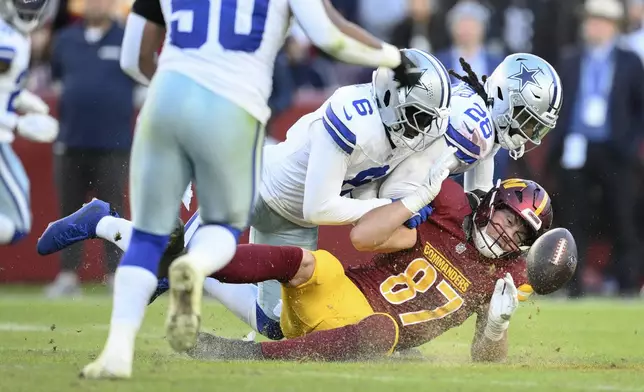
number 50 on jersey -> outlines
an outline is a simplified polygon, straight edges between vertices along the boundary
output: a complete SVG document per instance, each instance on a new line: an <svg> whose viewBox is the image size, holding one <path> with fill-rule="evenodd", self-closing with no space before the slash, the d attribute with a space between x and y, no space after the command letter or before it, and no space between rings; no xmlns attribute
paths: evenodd
<svg viewBox="0 0 644 392"><path fill-rule="evenodd" d="M170 37L170 44L182 49L198 49L208 42L212 29L218 29L218 42L221 47L227 50L252 53L258 50L262 42L270 0L220 0L219 14L211 15L211 0L171 0ZM248 32L237 32L244 29Z"/></svg>

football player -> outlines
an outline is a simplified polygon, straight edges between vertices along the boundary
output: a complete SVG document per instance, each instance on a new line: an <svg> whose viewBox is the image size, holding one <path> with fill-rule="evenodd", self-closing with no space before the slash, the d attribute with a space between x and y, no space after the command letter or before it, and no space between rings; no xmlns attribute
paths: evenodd
<svg viewBox="0 0 644 392"><path fill-rule="evenodd" d="M474 360L498 361L507 354L507 331L510 319L520 300L525 300L533 291L526 278L526 262L522 255L538 237L550 228L553 217L550 198L544 189L535 182L521 179L508 179L495 187L482 198L468 198L461 187L452 180L445 181L441 191L433 202L435 212L414 230L402 225L412 215L402 202L398 201L366 213L351 232L351 240L359 247L365 242L377 244L383 253L377 255L367 264L345 269L337 258L324 250L310 251L288 246L240 245L232 262L213 276L222 282L245 283L276 279L282 283L281 328L287 340L259 343L225 339L202 333L198 345L188 353L195 358L300 360L304 359L339 360L365 359L421 345L461 324L474 313L478 316L471 353Z"/></svg>
<svg viewBox="0 0 644 392"><path fill-rule="evenodd" d="M55 140L58 133L58 121L48 115L49 109L47 104L24 88L27 77L30 60L31 44L29 34L43 22L47 10L48 0L8 0L0 2L0 88L0 164L0 246L16 243L30 232L32 219L30 206L29 181L21 162L11 147L16 134L35 142L49 143Z"/></svg>
<svg viewBox="0 0 644 392"><path fill-rule="evenodd" d="M288 131L286 142L264 147L264 166L259 188L259 197L251 218L251 242L275 245L296 245L312 250L317 248L318 225L341 225L357 221L367 211L393 201L362 192L361 199L346 198L351 192L385 176L412 155L421 153L446 131L451 93L448 73L437 59L422 51L411 49L402 51L416 73L414 85L400 88L391 71L379 67L378 73L389 72L390 89L380 89L376 95L371 84L355 85L340 88L316 111L303 117ZM128 239L121 243L130 243L132 230L116 217L109 226L102 217L110 214L108 205L101 201L93 201L71 216L58 221L48 227L38 242L39 254L49 254L80 240L96 236L113 239L115 229ZM417 163L408 180L419 185L405 194L403 202L415 213L428 204L439 191L443 177L427 181L427 173L435 160L430 157ZM243 306L236 313L250 315L260 330L274 330L280 319L273 311L280 298L279 282L260 284L258 308L252 303L255 315ZM214 296L230 307L226 298L240 298L238 286L212 286ZM201 210L189 223L189 231L202 225ZM457 149L453 148L444 154L453 154Z"/></svg>
<svg viewBox="0 0 644 392"><path fill-rule="evenodd" d="M145 104L139 117L133 145L130 169L130 190L134 227L129 246L115 275L113 309L107 341L103 351L97 359L83 369L82 374L89 378L127 378L131 376L135 337L143 319L146 305L157 284L156 275L159 263L175 223L182 194L191 180L195 180L202 223L192 239L190 251L175 262L169 277L172 285L166 329L169 344L177 351L185 351L194 345L199 327L203 278L225 266L234 254L238 237L247 225L256 198L265 123L270 115L267 102L271 89L273 64L277 53L282 45L293 13L313 41L340 59L369 66L384 66L394 69L400 83L410 86L406 61L396 47L381 42L339 17L326 0L259 0L252 2L239 2L235 0L204 1L136 0L123 40L133 40L137 59L147 56L148 61L140 74L152 79ZM163 50L156 65L152 59L164 34ZM125 42L126 54L132 44ZM134 287L132 281L142 282Z"/></svg>
<svg viewBox="0 0 644 392"><path fill-rule="evenodd" d="M444 138L440 143L445 150L449 145L458 149L450 165L450 173L464 173L464 187L467 192L478 190L486 192L493 187L494 155L501 149L506 150L513 159L518 159L526 153L539 145L548 132L555 127L562 104L562 85L556 70L547 62L538 56L526 53L517 53L506 57L495 69L489 77L482 76L483 85L466 61L461 58L461 66L467 75L460 75L450 69L450 73L463 82L454 87L452 96L450 121Z"/></svg>

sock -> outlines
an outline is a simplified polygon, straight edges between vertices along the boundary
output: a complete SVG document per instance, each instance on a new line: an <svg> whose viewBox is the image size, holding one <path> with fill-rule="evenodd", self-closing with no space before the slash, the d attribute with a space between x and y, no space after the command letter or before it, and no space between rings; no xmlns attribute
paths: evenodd
<svg viewBox="0 0 644 392"><path fill-rule="evenodd" d="M121 260L120 266L134 266L141 267L146 269L156 276L158 271L159 263L169 240L169 235L157 235L143 232L133 228L131 235L130 244L127 250Z"/></svg>
<svg viewBox="0 0 644 392"><path fill-rule="evenodd" d="M234 229L220 225L209 224L200 226L190 240L188 253L197 256L194 258L195 266L206 276L220 270L228 264L235 254L238 239L240 232Z"/></svg>
<svg viewBox="0 0 644 392"><path fill-rule="evenodd" d="M356 324L334 329L316 332L299 337L275 342L261 342L263 356L268 359L279 360L316 360L333 361L362 359L385 355L393 349L397 343L398 327L390 316L383 314L374 314L367 317Z"/></svg>
<svg viewBox="0 0 644 392"><path fill-rule="evenodd" d="M255 310L258 287L252 284L234 284L222 283L215 279L208 277L204 283L204 290L210 295L216 299L236 316L256 331L260 332L257 327Z"/></svg>
<svg viewBox="0 0 644 392"><path fill-rule="evenodd" d="M14 237L17 233L16 228L14 222L4 215L0 215L0 245L11 244L9 243L14 243Z"/></svg>
<svg viewBox="0 0 644 392"><path fill-rule="evenodd" d="M115 274L114 284L113 303L109 334L104 352L105 357L114 360L113 364L121 363L125 366L132 363L135 339L144 317L146 307L150 298L157 286L157 271L159 262L169 237L151 234L134 229L131 236L130 246L123 256Z"/></svg>
<svg viewBox="0 0 644 392"><path fill-rule="evenodd" d="M257 302L259 306L267 316L279 322L280 313L275 313L274 311L281 301L282 286L281 283L275 280L269 280L258 283L258 289L259 287ZM281 306L280 311L281 313Z"/></svg>
<svg viewBox="0 0 644 392"><path fill-rule="evenodd" d="M268 280L277 280L281 282L287 282L293 278L299 269L303 256L303 251L300 247L286 246L275 246L255 244L244 244L236 247L237 251L229 264L211 276L221 282L228 283L251 283L262 282Z"/></svg>
<svg viewBox="0 0 644 392"><path fill-rule="evenodd" d="M118 246L122 251L127 251L132 237L133 224L132 222L122 218L118 218L111 216L107 216L100 219L96 227L96 233L98 237L106 240Z"/></svg>
<svg viewBox="0 0 644 392"><path fill-rule="evenodd" d="M110 324L110 328L104 352L105 358L116 359L116 363L122 363L124 367L132 364L136 335L143 321L147 304L157 285L157 277L146 268L129 265L122 265L117 268L114 279L113 305Z"/></svg>

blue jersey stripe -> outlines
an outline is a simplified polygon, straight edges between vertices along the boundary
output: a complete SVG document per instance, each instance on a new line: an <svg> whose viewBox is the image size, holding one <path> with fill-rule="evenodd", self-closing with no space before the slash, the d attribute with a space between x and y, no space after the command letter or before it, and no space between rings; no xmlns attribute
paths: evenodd
<svg viewBox="0 0 644 392"><path fill-rule="evenodd" d="M455 153L455 155L458 159L467 164L471 164L477 161L477 159L468 155L462 151L459 147L446 138L447 144L450 146L456 147L458 149Z"/></svg>
<svg viewBox="0 0 644 392"><path fill-rule="evenodd" d="M450 124L448 124L446 134L456 146L469 152L473 155L480 156L480 147L469 140L462 135Z"/></svg>
<svg viewBox="0 0 644 392"><path fill-rule="evenodd" d="M13 47L7 46L0 46L0 59L4 60L6 62L11 62L13 59L15 55L15 50Z"/></svg>
<svg viewBox="0 0 644 392"><path fill-rule="evenodd" d="M325 112L326 118L323 118L323 122L326 130L338 145L342 149L349 154L352 153L356 145L356 136L338 117L333 111L329 104Z"/></svg>

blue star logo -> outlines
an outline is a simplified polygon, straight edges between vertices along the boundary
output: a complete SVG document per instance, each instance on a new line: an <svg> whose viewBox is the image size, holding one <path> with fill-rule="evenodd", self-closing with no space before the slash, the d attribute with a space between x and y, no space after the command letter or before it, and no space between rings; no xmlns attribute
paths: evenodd
<svg viewBox="0 0 644 392"><path fill-rule="evenodd" d="M524 63L521 63L519 72L513 75L509 76L509 79L513 79L520 82L520 91L522 92L525 87L530 84L538 88L541 87L535 78L536 75L542 71L540 68L532 69L527 68Z"/></svg>

